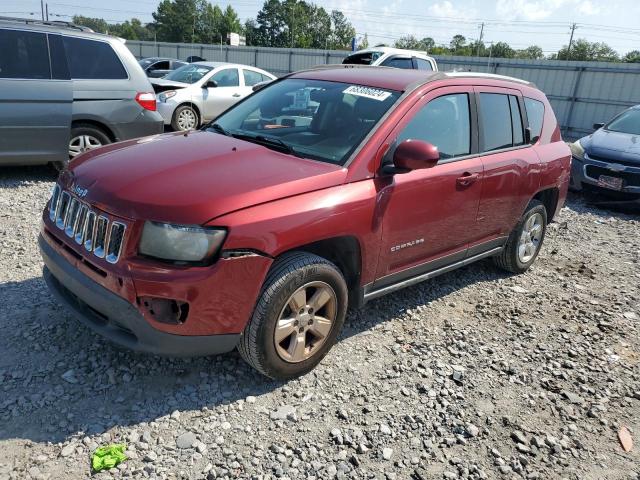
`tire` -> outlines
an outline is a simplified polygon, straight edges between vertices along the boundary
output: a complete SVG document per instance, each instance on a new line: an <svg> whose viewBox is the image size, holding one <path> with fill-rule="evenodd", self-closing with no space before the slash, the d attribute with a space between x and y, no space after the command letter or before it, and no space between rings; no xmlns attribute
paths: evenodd
<svg viewBox="0 0 640 480"><path fill-rule="evenodd" d="M200 117L196 109L190 105L182 105L177 107L173 114L171 124L174 131L187 131L195 129L200 125ZM193 123L187 123L188 118L191 118Z"/></svg>
<svg viewBox="0 0 640 480"><path fill-rule="evenodd" d="M82 153L95 148L112 143L112 141L106 133L98 127L87 124L76 124L71 130L69 144L69 161ZM68 161L62 161L60 162L53 162L53 166L59 171L67 167Z"/></svg>
<svg viewBox="0 0 640 480"><path fill-rule="evenodd" d="M510 235L506 244L501 253L494 257L494 261L496 265L505 270L514 273L522 273L529 269L536 259L542 246L546 231L547 221L547 214L546 209L540 201L536 200L532 200L527 207L522 217ZM525 234L525 230L529 230L534 225L539 225L539 235L535 234L535 241L532 232L529 232L529 247L523 249L523 244L526 240Z"/></svg>
<svg viewBox="0 0 640 480"><path fill-rule="evenodd" d="M310 371L323 359L335 342L344 322L348 303L347 285L341 272L333 263L316 255L304 252L291 252L277 259L269 271L253 314L241 337L238 350L246 362L264 375L273 379L286 380L302 375ZM309 310L314 303L314 298L330 298L316 311ZM300 293L304 287L306 296L305 306L301 308ZM302 337L308 347L296 349ZM278 343L276 335L282 336L282 340ZM323 332L322 336L316 336L319 331ZM297 305L295 314L292 305ZM330 325L325 320L332 318Z"/></svg>

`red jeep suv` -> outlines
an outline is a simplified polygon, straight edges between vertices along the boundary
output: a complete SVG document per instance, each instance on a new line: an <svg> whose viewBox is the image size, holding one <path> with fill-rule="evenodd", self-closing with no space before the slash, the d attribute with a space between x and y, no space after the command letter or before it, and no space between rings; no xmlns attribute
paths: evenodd
<svg viewBox="0 0 640 480"><path fill-rule="evenodd" d="M372 299L486 257L493 257L499 266L515 273L527 271L540 251L547 225L565 201L570 171L570 150L561 138L556 118L545 96L532 84L512 78L472 73L442 73L346 65L302 71L280 78L233 106L200 131L159 135L110 145L78 156L60 176L44 213L39 242L45 265L44 277L55 296L96 332L125 347L166 355L209 355L237 349L248 363L270 378L289 378L309 371L328 353L342 327L348 306L360 306Z"/></svg>

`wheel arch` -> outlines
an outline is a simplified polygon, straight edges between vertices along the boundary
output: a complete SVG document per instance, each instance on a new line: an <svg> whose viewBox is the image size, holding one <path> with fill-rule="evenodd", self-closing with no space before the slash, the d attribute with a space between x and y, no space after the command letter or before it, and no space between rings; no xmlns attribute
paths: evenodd
<svg viewBox="0 0 640 480"><path fill-rule="evenodd" d="M338 236L324 239L306 244L297 246L277 256L294 251L302 251L315 254L330 261L336 265L344 277L347 284L349 294L350 304L356 306L360 304L362 295L360 284L360 280L362 268L362 258L360 242L355 236Z"/></svg>
<svg viewBox="0 0 640 480"><path fill-rule="evenodd" d="M550 223L553 219L556 213L557 208L560 195L559 187L551 187L539 191L533 196L532 200L539 200L544 206L547 212L547 222Z"/></svg>
<svg viewBox="0 0 640 480"><path fill-rule="evenodd" d="M102 131L112 142L116 142L116 137L114 133L107 125L103 123L93 119L81 118L74 118L71 124L71 129L79 127L83 125L94 127Z"/></svg>
<svg viewBox="0 0 640 480"><path fill-rule="evenodd" d="M185 106L189 106L197 112L199 123L201 126L203 122L203 117L200 109L196 103L191 101L186 100L188 101L184 101L176 106L173 111L172 116L172 120L175 115L176 111L181 107Z"/></svg>

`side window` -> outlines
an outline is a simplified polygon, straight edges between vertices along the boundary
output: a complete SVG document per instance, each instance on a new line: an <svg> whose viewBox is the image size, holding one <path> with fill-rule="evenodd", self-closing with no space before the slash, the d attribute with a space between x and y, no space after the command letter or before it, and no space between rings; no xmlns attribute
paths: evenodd
<svg viewBox="0 0 640 480"><path fill-rule="evenodd" d="M424 59L420 58L414 58L418 70L430 71L434 71L430 62Z"/></svg>
<svg viewBox="0 0 640 480"><path fill-rule="evenodd" d="M511 147L513 143L512 132L512 122L509 99L509 96L504 94L480 93L480 118L483 127L481 133L481 144L483 152L490 151L504 148Z"/></svg>
<svg viewBox="0 0 640 480"><path fill-rule="evenodd" d="M471 145L469 99L467 93L460 93L441 96L432 100L418 111L413 118L400 134L397 143L409 139L423 140L437 146L442 160L469 154Z"/></svg>
<svg viewBox="0 0 640 480"><path fill-rule="evenodd" d="M68 80L70 77L66 56L61 36L50 34L48 36L51 62L52 76L53 79Z"/></svg>
<svg viewBox="0 0 640 480"><path fill-rule="evenodd" d="M156 63L150 67L150 70L169 70L170 68L170 62L168 61L161 61Z"/></svg>
<svg viewBox="0 0 640 480"><path fill-rule="evenodd" d="M243 74L244 78L245 86L253 86L258 83L262 81L263 77L263 75L257 72L251 70L243 69Z"/></svg>
<svg viewBox="0 0 640 480"><path fill-rule="evenodd" d="M0 78L33 79L50 79L51 75L48 49L46 35L42 33L13 30L0 29L0 50L3 54L0 57Z"/></svg>
<svg viewBox="0 0 640 480"><path fill-rule="evenodd" d="M262 80L260 81L271 81L274 80L270 77L263 74L261 74L261 78Z"/></svg>
<svg viewBox="0 0 640 480"><path fill-rule="evenodd" d="M521 113L517 97L513 95L509 95L509 99L511 114L512 121L513 141L513 145L515 146L524 145L524 136Z"/></svg>
<svg viewBox="0 0 640 480"><path fill-rule="evenodd" d="M384 61L381 65L390 67L406 69L413 69L412 59L408 58L403 58L395 57Z"/></svg>
<svg viewBox="0 0 640 480"><path fill-rule="evenodd" d="M70 73L72 79L127 79L127 74L122 64L113 49L108 43L104 42L64 36L63 39L68 61Z"/></svg>
<svg viewBox="0 0 640 480"><path fill-rule="evenodd" d="M239 76L237 68L230 68L219 71L211 77L211 80L216 81L219 87L235 87L239 86Z"/></svg>
<svg viewBox="0 0 640 480"><path fill-rule="evenodd" d="M531 138L533 144L540 136L542 129L545 108L542 102L530 98L524 97L524 102L528 120L529 126L531 130Z"/></svg>
<svg viewBox="0 0 640 480"><path fill-rule="evenodd" d="M186 62L178 61L174 61L173 60L171 69L176 69L186 65L188 64Z"/></svg>

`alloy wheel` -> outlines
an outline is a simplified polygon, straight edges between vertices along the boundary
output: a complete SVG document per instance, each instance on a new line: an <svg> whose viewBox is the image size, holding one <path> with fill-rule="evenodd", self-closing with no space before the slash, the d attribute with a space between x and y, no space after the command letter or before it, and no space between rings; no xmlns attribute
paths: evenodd
<svg viewBox="0 0 640 480"><path fill-rule="evenodd" d="M536 213L528 218L523 226L522 232L519 240L518 249L518 257L520 261L525 264L529 262L535 255L540 247L543 233L543 218L540 213Z"/></svg>
<svg viewBox="0 0 640 480"><path fill-rule="evenodd" d="M337 315L337 295L331 286L324 282L315 281L306 284L295 291L290 297L281 312L274 331L274 341L277 352L281 359L290 363L299 363L313 356L325 342L331 331Z"/></svg>
<svg viewBox="0 0 640 480"><path fill-rule="evenodd" d="M90 135L79 135L71 139L69 143L69 157L73 158L80 154L95 148L102 146L101 141L95 137Z"/></svg>
<svg viewBox="0 0 640 480"><path fill-rule="evenodd" d="M194 129L196 128L197 118L195 112L189 108L185 108L178 113L177 122L179 128L184 131Z"/></svg>

